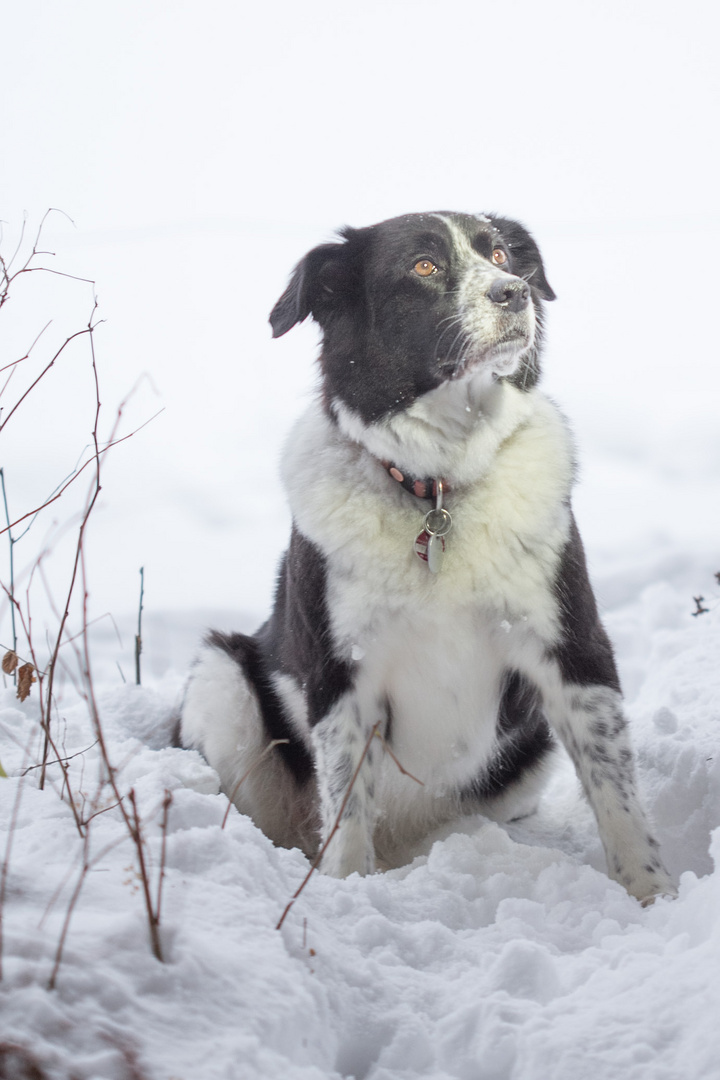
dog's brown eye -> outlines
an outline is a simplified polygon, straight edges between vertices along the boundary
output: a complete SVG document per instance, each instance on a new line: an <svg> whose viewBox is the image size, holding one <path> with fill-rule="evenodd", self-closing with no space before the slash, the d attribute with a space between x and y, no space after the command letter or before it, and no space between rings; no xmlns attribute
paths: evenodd
<svg viewBox="0 0 720 1080"><path fill-rule="evenodd" d="M414 271L420 276L427 277L437 272L437 266L429 260L425 259L417 261L414 267Z"/></svg>
<svg viewBox="0 0 720 1080"><path fill-rule="evenodd" d="M494 264L499 266L507 263L508 259L507 254L501 248L495 248L492 253L492 260Z"/></svg>

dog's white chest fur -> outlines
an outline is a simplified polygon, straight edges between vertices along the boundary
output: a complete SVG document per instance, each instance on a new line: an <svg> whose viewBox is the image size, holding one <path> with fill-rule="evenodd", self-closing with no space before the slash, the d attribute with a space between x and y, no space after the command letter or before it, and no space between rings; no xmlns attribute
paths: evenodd
<svg viewBox="0 0 720 1080"><path fill-rule="evenodd" d="M426 823L421 811L468 784L492 755L503 676L522 657L524 669L539 640L551 645L557 633L557 605L552 590L560 553L568 536L569 514L566 503L572 479L571 446L567 428L554 406L538 392L526 395L503 383L497 390L492 414L479 422L470 439L439 441L439 456L422 460L430 475L447 475L451 487L447 502L454 518L441 571L434 576L412 548L429 506L393 483L380 462L313 406L297 424L285 449L283 473L296 525L326 556L327 598L334 643L342 658L357 665L356 694L360 707L372 716L385 701L391 714L393 748L404 767L424 782L421 789L385 760L378 802L393 818L411 816L421 830ZM422 458L424 421L413 424L406 414L402 419L404 441L414 442L413 452ZM392 434L375 431L362 437L386 452Z"/></svg>
<svg viewBox="0 0 720 1080"><path fill-rule="evenodd" d="M495 735L494 718L497 714L504 663L503 651L482 613L471 607L450 611L443 605L431 616L408 605L404 611L387 618L382 628L368 640L365 651L357 647L360 693L385 696L392 717L392 744L401 762L424 782L431 795L439 795L448 781L458 784L468 783L488 758ZM478 725L478 718L490 717L486 726Z"/></svg>
<svg viewBox="0 0 720 1080"><path fill-rule="evenodd" d="M351 660L353 648L364 650L396 618L417 629L416 648L421 649L421 630L431 622L443 626L442 641L448 648L463 608L497 626L532 620L532 628L547 641L555 637L555 606L550 593L559 557L569 531L568 497L572 480L572 450L569 432L557 409L539 392L524 394L508 384L499 384L492 414L480 420L469 438L443 440L435 430L426 434L427 423L402 415L402 444L390 425L364 430L363 442L393 461L409 443L424 475L444 477L451 488L446 504L454 517L441 572L433 576L413 548L430 504L411 495L392 481L378 459L329 420L318 406L312 406L296 425L285 448L283 474L294 518L300 531L322 551L327 559L328 599L335 640Z"/></svg>

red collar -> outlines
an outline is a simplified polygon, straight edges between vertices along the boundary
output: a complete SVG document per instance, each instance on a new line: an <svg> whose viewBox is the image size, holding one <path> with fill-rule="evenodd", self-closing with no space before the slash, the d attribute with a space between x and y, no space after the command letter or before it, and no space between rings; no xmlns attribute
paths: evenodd
<svg viewBox="0 0 720 1080"><path fill-rule="evenodd" d="M383 460L382 464L390 476L406 490L417 497L423 499L434 499L437 494L437 478L430 477L418 478L403 472L390 462ZM449 484L442 477L443 494L448 493L451 489Z"/></svg>

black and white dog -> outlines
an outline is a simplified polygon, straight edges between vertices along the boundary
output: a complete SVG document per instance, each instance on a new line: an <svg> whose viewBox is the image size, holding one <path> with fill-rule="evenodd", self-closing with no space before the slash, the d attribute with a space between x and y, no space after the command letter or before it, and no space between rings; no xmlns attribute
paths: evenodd
<svg viewBox="0 0 720 1080"><path fill-rule="evenodd" d="M675 892L636 794L635 774L612 649L598 616L570 503L575 461L571 435L558 409L537 389L543 301L554 300L537 246L522 225L503 218L449 212L402 216L365 229L344 228L338 242L322 244L304 256L269 318L277 338L311 314L322 328L322 394L295 426L284 451L283 476L295 521L271 617L254 636L209 634L182 706L181 743L201 751L220 776L224 791L277 843L314 853L341 818L320 868L336 877L401 863L410 843L458 814L479 812L503 821L529 814L535 808L559 739L570 754L598 822L610 875L640 900ZM274 738L288 740L268 754L238 783Z"/></svg>

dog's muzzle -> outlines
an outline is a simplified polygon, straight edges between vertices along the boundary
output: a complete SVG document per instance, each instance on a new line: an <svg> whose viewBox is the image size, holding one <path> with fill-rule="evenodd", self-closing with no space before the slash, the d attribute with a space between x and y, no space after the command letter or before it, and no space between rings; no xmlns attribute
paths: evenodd
<svg viewBox="0 0 720 1080"><path fill-rule="evenodd" d="M508 277L495 279L487 293L488 299L493 303L513 313L518 313L527 308L530 302L530 289L526 282L519 278Z"/></svg>

